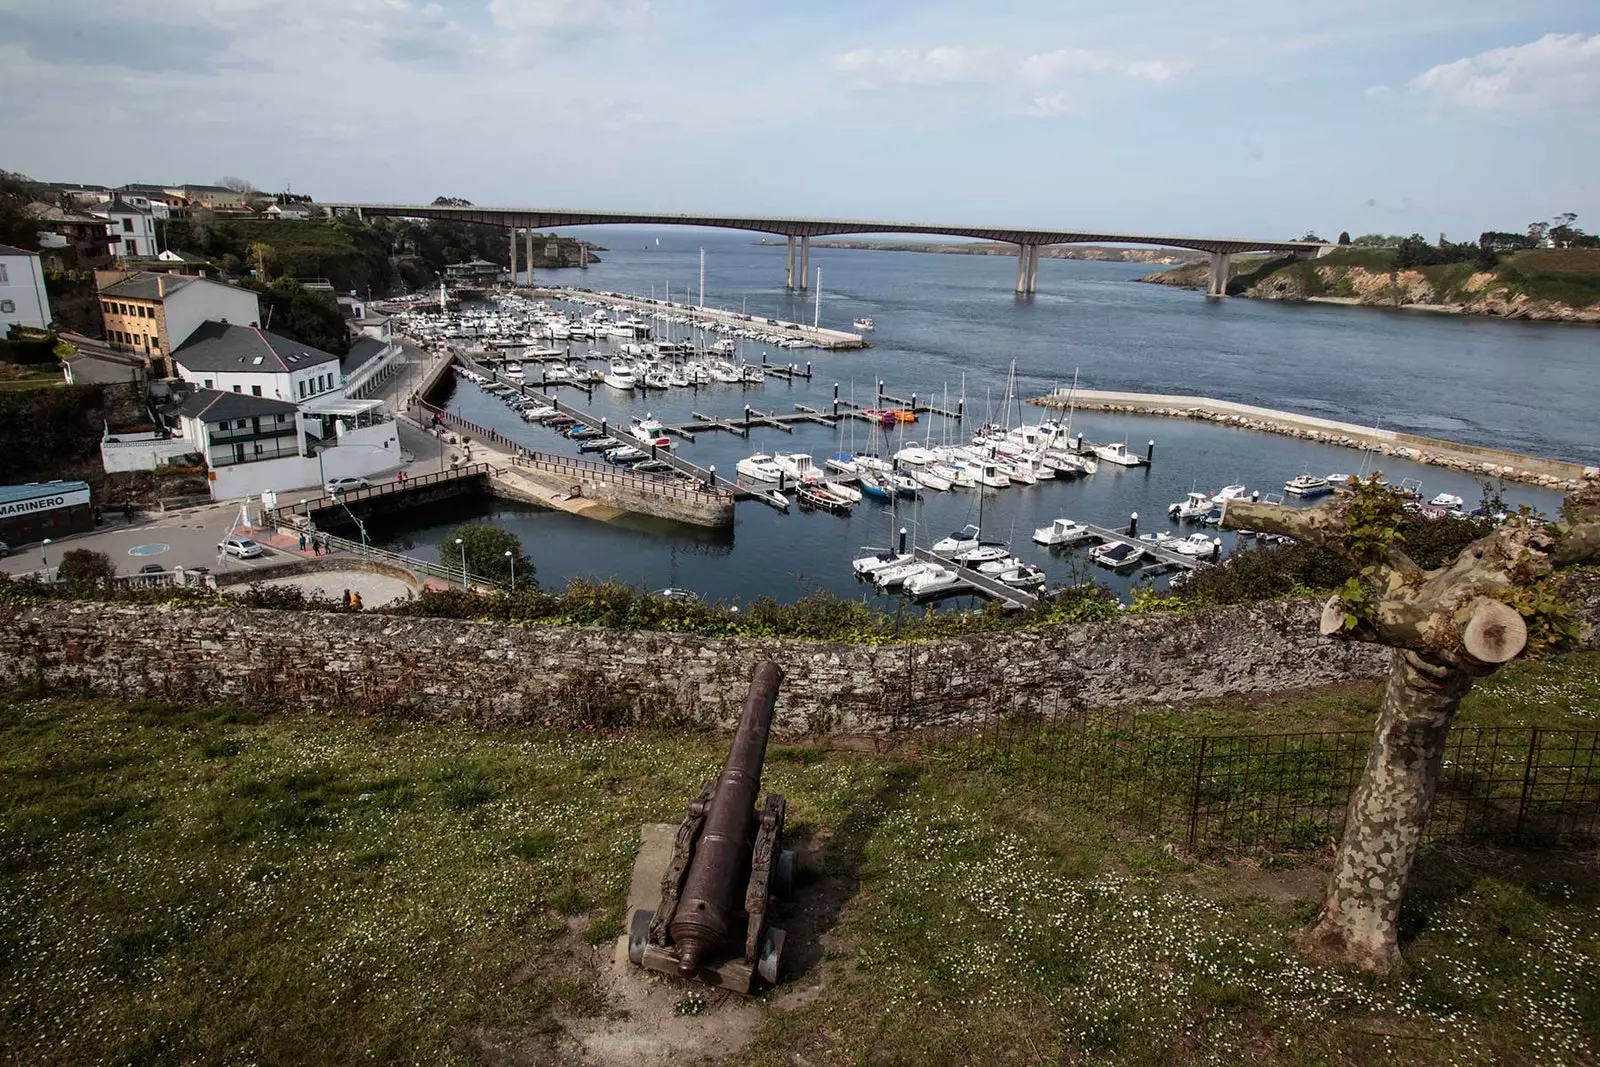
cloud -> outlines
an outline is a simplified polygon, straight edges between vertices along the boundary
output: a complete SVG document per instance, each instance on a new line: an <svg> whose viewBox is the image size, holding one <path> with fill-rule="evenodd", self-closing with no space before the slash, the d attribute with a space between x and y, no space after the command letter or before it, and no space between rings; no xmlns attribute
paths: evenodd
<svg viewBox="0 0 1600 1067"><path fill-rule="evenodd" d="M643 18L649 10L643 0L490 0L487 9L492 24L497 30L534 38L587 37L607 32Z"/></svg>
<svg viewBox="0 0 1600 1067"><path fill-rule="evenodd" d="M901 49L861 49L834 55L830 63L835 71L851 76L858 87L874 87L886 85L940 85L993 82L1006 74L1004 62L997 49L945 46L923 50Z"/></svg>
<svg viewBox="0 0 1600 1067"><path fill-rule="evenodd" d="M1460 107L1482 110L1529 110L1556 107L1583 107L1600 103L1600 33L1587 37L1581 34L1549 34L1529 44L1492 49L1467 58L1433 67L1408 83L1413 92Z"/></svg>
<svg viewBox="0 0 1600 1067"><path fill-rule="evenodd" d="M1016 67L1017 76L1028 83L1047 83L1057 81L1064 77L1111 73L1158 83L1167 82L1191 67L1187 61L1170 62L1162 60L1128 60L1108 52L1078 49L1058 49L1025 56Z"/></svg>
<svg viewBox="0 0 1600 1067"><path fill-rule="evenodd" d="M1033 118L1055 118L1073 115L1077 113L1068 100L1065 91L1059 91L1050 94L1035 96L1024 110L1024 114Z"/></svg>

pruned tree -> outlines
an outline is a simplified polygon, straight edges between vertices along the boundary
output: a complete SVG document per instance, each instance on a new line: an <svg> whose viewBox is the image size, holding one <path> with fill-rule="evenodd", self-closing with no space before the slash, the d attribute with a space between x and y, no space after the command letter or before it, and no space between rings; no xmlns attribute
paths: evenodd
<svg viewBox="0 0 1600 1067"><path fill-rule="evenodd" d="M1353 480L1329 502L1307 510L1242 500L1226 503L1221 525L1285 534L1309 542L1336 545L1362 567L1360 573L1324 604L1319 629L1326 636L1389 646L1394 652L1365 774L1350 799L1345 826L1320 916L1305 934L1305 946L1317 955L1384 972L1399 963L1398 919L1407 881L1430 815L1448 733L1460 701L1475 681L1524 653L1539 654L1574 640L1578 626L1552 575L1555 568L1600 557L1600 479L1589 478L1567 498L1559 524L1546 524L1525 511L1463 549L1454 560L1425 572L1404 553L1399 532L1403 501L1373 475L1366 483Z"/></svg>
<svg viewBox="0 0 1600 1067"><path fill-rule="evenodd" d="M224 176L215 183L236 193L245 194L256 192L256 188L253 182L248 179L236 176Z"/></svg>

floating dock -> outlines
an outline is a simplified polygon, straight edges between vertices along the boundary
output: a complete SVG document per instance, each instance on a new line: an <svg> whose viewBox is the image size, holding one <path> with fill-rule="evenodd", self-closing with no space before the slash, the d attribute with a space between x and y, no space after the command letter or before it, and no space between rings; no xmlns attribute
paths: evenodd
<svg viewBox="0 0 1600 1067"><path fill-rule="evenodd" d="M938 564L953 569L975 592L1001 602L1007 610L1022 610L1036 605L1039 599L1037 595L1009 586L995 578L959 564L952 557L937 553L927 548L916 547L912 549L913 556L920 561Z"/></svg>

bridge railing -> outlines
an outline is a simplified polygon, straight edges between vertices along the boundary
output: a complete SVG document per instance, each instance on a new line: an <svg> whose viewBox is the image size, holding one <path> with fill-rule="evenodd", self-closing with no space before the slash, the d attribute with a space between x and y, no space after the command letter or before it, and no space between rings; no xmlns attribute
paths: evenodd
<svg viewBox="0 0 1600 1067"><path fill-rule="evenodd" d="M489 475L494 469L491 464L481 462L416 476L409 475L403 480L391 480L366 487L347 490L335 495L322 492L315 496L271 509L267 513L274 524L284 521L291 515L310 512L324 508L408 491L442 483Z"/></svg>

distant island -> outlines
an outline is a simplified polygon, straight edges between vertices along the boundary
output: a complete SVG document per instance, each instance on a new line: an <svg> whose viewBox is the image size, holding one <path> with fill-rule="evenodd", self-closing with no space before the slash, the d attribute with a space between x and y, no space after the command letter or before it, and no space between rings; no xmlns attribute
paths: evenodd
<svg viewBox="0 0 1600 1067"><path fill-rule="evenodd" d="M1119 262L1133 262L1172 265L1195 263L1205 260L1204 254L1180 250L1125 248L1091 245L1055 245L1041 249L1041 258ZM1016 245L1003 242L903 242L834 240L810 242L812 248L843 249L863 249L885 251L1016 257ZM764 246L786 246L786 240L762 239L754 243Z"/></svg>

